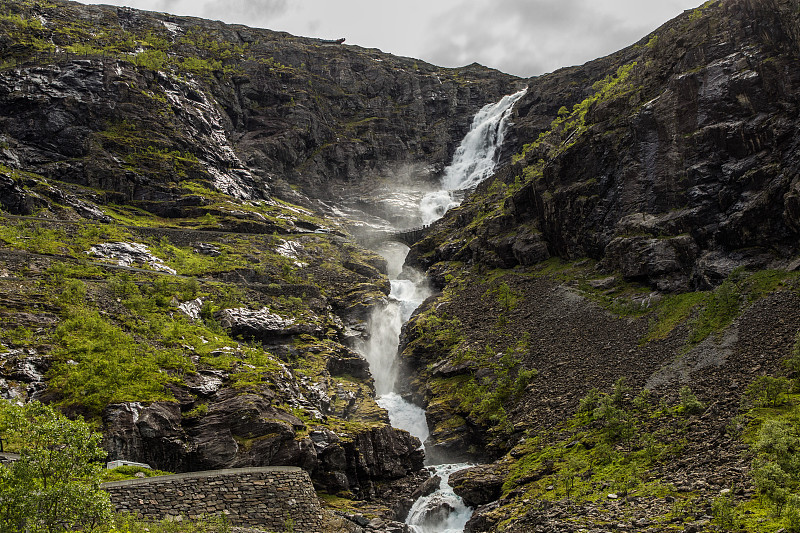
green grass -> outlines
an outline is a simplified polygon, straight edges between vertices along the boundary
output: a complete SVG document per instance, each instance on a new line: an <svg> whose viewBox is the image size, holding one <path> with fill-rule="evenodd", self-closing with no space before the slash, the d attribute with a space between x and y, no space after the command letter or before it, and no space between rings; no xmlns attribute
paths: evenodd
<svg viewBox="0 0 800 533"><path fill-rule="evenodd" d="M172 472L151 469L143 467L133 466L127 465L129 466L122 466L112 469L107 469L102 472L101 483L121 481L131 479L137 479L136 474L143 474L145 478L168 475L172 474Z"/></svg>
<svg viewBox="0 0 800 533"><path fill-rule="evenodd" d="M537 430L514 448L500 463L507 465L508 471L503 487L506 515L517 516L530 507L529 501L554 501L568 498L574 505L592 501L602 506L610 493L648 498L661 498L668 496L685 500L690 496L677 494L673 488L660 482L652 470L659 465L666 465L679 454L684 444L680 420L673 409L656 410L646 395L629 402L623 398L623 386L618 383L611 395L596 393L587 401L581 402L581 407L571 419L550 430L544 431ZM627 431L619 432L613 426L621 421L628 427ZM654 521L662 517L650 516Z"/></svg>
<svg viewBox="0 0 800 533"><path fill-rule="evenodd" d="M657 340L661 340L667 338L678 325L685 323L696 309L704 305L708 296L706 292L690 292L681 294L667 296L659 305L657 310L653 312L650 322L650 328L647 335L641 340L642 344Z"/></svg>
<svg viewBox="0 0 800 533"><path fill-rule="evenodd" d="M174 400L164 387L169 382L178 380L162 370L187 370L192 368L191 362L176 351L160 350L136 341L134 337L101 317L97 311L79 309L72 312L56 329L54 339L58 345L55 354L56 362L48 375L51 388L61 396L60 405L86 408L91 414L98 415L107 404L128 401L147 401Z"/></svg>

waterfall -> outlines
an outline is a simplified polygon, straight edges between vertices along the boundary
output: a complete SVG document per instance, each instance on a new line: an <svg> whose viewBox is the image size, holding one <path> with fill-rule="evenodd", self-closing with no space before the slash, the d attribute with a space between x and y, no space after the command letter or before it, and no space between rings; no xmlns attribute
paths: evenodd
<svg viewBox="0 0 800 533"><path fill-rule="evenodd" d="M399 338L402 327L416 309L431 293L424 275L403 265L409 248L399 243L384 242L375 250L387 260L391 289L388 301L374 310L368 322L369 338L356 347L367 359L374 379L378 404L387 410L392 426L409 431L424 444L430 434L423 409L407 401L395 392ZM498 150L504 138L506 121L514 104L524 94L524 90L484 107L476 114L470 130L457 149L452 162L445 170L440 190L424 195L419 206L419 215L425 224L438 220L449 209L458 205L458 191L469 190L491 175L497 162ZM437 491L416 501L406 521L415 533L457 533L462 531L472 512L452 490L447 481L450 474L470 465L464 464L441 464L434 467L435 472L442 480Z"/></svg>
<svg viewBox="0 0 800 533"><path fill-rule="evenodd" d="M472 513L472 509L465 506L461 498L456 495L448 483L450 474L471 465L464 463L438 465L434 467L434 475L441 476L440 489L428 496L419 498L410 509L406 522L410 525L415 533L462 533L464 528Z"/></svg>
<svg viewBox="0 0 800 533"><path fill-rule="evenodd" d="M471 190L493 173L499 155L498 150L504 140L506 130L505 125L515 103L525 94L526 89L505 97L498 102L484 106L475 116L470 129L455 152L452 163L445 169L440 190L428 193L423 198L420 205L420 211L423 224L429 224L441 218L448 209L458 206L460 201L456 196L457 191Z"/></svg>

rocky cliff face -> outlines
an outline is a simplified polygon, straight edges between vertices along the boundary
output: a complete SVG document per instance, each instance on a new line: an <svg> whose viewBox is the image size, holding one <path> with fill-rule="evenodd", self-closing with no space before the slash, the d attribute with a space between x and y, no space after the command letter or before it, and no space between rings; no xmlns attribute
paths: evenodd
<svg viewBox="0 0 800 533"><path fill-rule="evenodd" d="M119 203L134 204L168 217L193 211L191 202L179 202L181 180L202 179L234 197L259 199L274 189L292 197L290 183L313 198L336 199L354 195L353 190L367 191L381 183L434 177L448 160L476 110L511 90L517 82L513 77L475 65L459 69L442 69L422 62L351 46L333 45L276 32L126 9L28 1L4 3L4 67L0 85L6 164L19 165L48 177L101 189ZM25 210L26 202L15 192L7 207Z"/></svg>
<svg viewBox="0 0 800 533"><path fill-rule="evenodd" d="M667 24L628 49L580 67L566 69L530 81L528 94L517 104L513 132L516 142L505 151L517 155L492 186L442 224L455 230L447 239L464 238L468 245L431 255L442 240L434 239L417 247L426 266L440 259L468 260L504 267L532 264L552 256L568 260L585 256L602 262L603 269L668 292L715 287L736 268L786 267L798 252L796 132L793 117L797 109L797 22L793 2L713 2ZM499 237L513 227L513 234Z"/></svg>
<svg viewBox="0 0 800 533"><path fill-rule="evenodd" d="M366 335L368 312L389 293L385 261L352 243L343 220L321 216L350 203L370 212L369 190L409 180L425 183L441 171L478 108L515 88L518 79L477 65L450 70L365 49L198 19L60 1L0 1L0 243L2 395L7 398L44 400L102 422L110 458L138 461L174 471L256 465L299 465L311 472L318 489L347 498L387 499L373 510L392 518L396 503L416 489L403 479L421 475L422 457L417 439L390 427L385 411L376 405L366 361L351 349L353 339Z"/></svg>
<svg viewBox="0 0 800 533"><path fill-rule="evenodd" d="M752 391L771 379L791 379L785 368L798 351L798 249L797 192L798 30L797 1L712 1L671 21L635 45L603 59L529 80L528 92L516 106L502 167L459 207L447 213L410 252L409 261L425 269L441 290L406 327L402 351L411 382L408 393L427 406L433 446L478 459L497 458L495 464L455 476L456 490L480 507L468 531L552 531L611 526L662 532L655 517L687 523L687 530L706 530L708 520L671 511L645 485L665 487L674 503L694 499L724 527L758 527L743 514L725 526L711 502L732 485L731 505L750 501L755 491L748 461L741 458L753 441L737 430L750 419L757 428L763 419ZM642 458L648 446L676 446L658 459ZM639 470L629 481L620 481L618 467ZM702 458L716 454L722 457L714 466ZM654 415L654 403L673 408ZM675 422L680 437L666 437ZM614 501L624 497L631 514Z"/></svg>

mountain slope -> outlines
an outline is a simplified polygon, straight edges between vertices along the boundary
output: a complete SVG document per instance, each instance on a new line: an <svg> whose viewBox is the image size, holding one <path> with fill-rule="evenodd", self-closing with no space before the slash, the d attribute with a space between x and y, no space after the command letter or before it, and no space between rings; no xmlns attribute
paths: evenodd
<svg viewBox="0 0 800 533"><path fill-rule="evenodd" d="M368 313L389 294L385 260L355 244L347 230L350 220L325 216L341 206L341 199L412 176L422 182L446 162L477 109L512 89L518 79L480 66L446 69L365 49L198 19L60 1L0 1L0 237L0 395L13 400L40 399L93 420L103 430L109 458L145 462L163 470L180 471L269 464L298 464L311 472L318 488L349 507L354 499L369 499L366 511L393 518L425 474L418 440L390 426L385 411L377 406L366 361L351 349L354 339L365 336Z"/></svg>
<svg viewBox="0 0 800 533"><path fill-rule="evenodd" d="M608 57L525 81L477 65L449 70L371 50L190 18L58 1L0 0L0 287L0 391L5 398L41 398L102 425L111 457L138 460L176 471L262 464L297 464L307 469L330 506L395 519L425 476L416 438L392 428L376 403L366 363L350 346L366 334L369 311L389 293L384 260L356 244L349 233L365 213L387 214L374 193L408 185L420 188L437 178L480 107L528 84L528 93L517 103L497 172L433 227L411 251L408 261L426 270L439 293L425 303L404 330L403 355L409 380L405 394L426 406L432 433L429 449L491 462L452 476L458 492L477 509L471 531L678 530L790 528L798 503L763 482L782 469L784 489L800 486L797 470L769 447L769 438L785 433L789 459L797 455L797 381L800 321L798 140L798 3L794 0L734 0L710 2L671 21L635 45Z"/></svg>
<svg viewBox="0 0 800 533"><path fill-rule="evenodd" d="M500 458L492 466L461 474L459 491L481 508L471 523L471 531L559 531L624 524L629 529L650 531L679 530L695 513L679 513L662 499L697 507L697 516L712 515L712 503L723 489L734 487L734 502L748 506L755 487L748 450L764 418L758 402L744 392L786 374L784 362L796 353L800 323L797 129L798 95L798 2L734 1L710 2L671 21L635 45L610 56L530 80L527 95L516 105L504 165L458 208L447 213L410 252L409 261L425 269L442 291L406 326L403 355L412 384L408 391L427 407L433 445L477 459ZM629 493L626 506L606 497L608 493ZM781 395L783 417L797 409ZM689 408L695 396L704 407L699 416ZM752 421L743 443L741 429ZM641 390L651 393L634 403Z"/></svg>

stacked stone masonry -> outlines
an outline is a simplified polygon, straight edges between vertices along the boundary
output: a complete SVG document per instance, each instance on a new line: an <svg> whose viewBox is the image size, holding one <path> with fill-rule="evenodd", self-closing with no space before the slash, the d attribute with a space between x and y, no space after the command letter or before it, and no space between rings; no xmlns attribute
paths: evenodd
<svg viewBox="0 0 800 533"><path fill-rule="evenodd" d="M276 532L291 531L299 533L312 533L320 531L322 518L321 508L308 473L298 467L261 467L208 471L123 481L103 484L102 488L110 494L111 500L118 512L129 512L145 520L157 520L182 517L195 518L204 515L227 515L232 525L256 527Z"/></svg>

